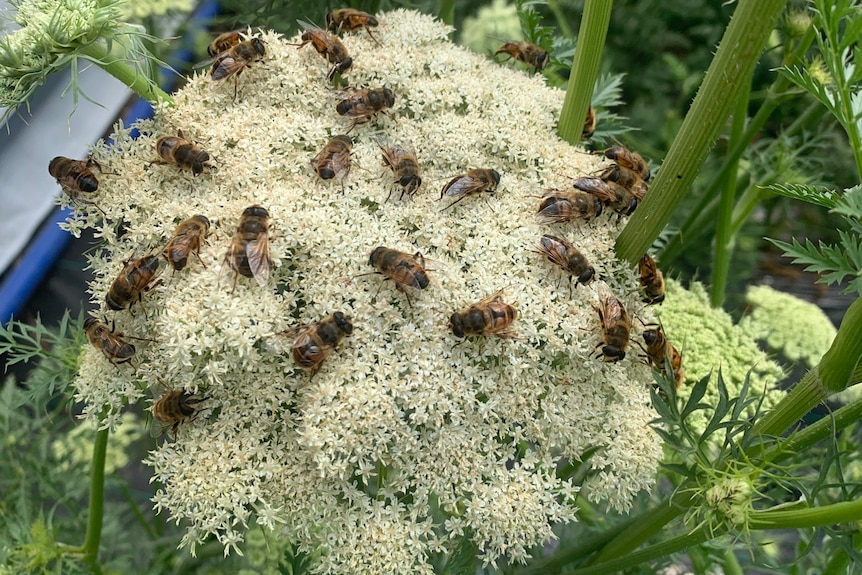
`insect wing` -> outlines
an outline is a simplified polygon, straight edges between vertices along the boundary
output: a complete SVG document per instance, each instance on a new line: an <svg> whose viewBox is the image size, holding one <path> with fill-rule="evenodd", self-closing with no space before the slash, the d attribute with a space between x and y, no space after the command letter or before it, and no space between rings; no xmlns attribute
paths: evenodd
<svg viewBox="0 0 862 575"><path fill-rule="evenodd" d="M250 241L246 244L246 254L249 266L253 276L259 285L264 286L269 280L272 263L270 255L268 236L264 234L258 239Z"/></svg>
<svg viewBox="0 0 862 575"><path fill-rule="evenodd" d="M615 327L619 319L626 317L626 313L619 299L615 297L611 296L605 299L602 303L602 315L603 327L606 329L611 329Z"/></svg>
<svg viewBox="0 0 862 575"><path fill-rule="evenodd" d="M441 198L445 196L452 197L471 194L482 189L486 183L469 175L465 174L454 178L447 183L442 190L441 194Z"/></svg>
<svg viewBox="0 0 862 575"><path fill-rule="evenodd" d="M554 236L542 236L540 243L539 253L543 255L554 264L564 269L568 269L568 251L571 246L567 241L562 238L558 238Z"/></svg>
<svg viewBox="0 0 862 575"><path fill-rule="evenodd" d="M246 65L244 61L238 60L231 56L225 56L220 57L214 62L211 73L212 79L217 82L224 81L242 70Z"/></svg>

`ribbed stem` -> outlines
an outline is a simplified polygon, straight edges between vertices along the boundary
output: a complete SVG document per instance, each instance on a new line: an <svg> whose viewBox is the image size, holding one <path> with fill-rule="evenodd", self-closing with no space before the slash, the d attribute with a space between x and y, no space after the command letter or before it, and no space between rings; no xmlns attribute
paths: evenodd
<svg viewBox="0 0 862 575"><path fill-rule="evenodd" d="M78 50L80 54L101 67L147 101L154 104L161 102L173 103L173 98L158 87L156 83L129 65L125 61L108 50L107 45L101 41L84 44ZM115 41L114 46L118 45Z"/></svg>
<svg viewBox="0 0 862 575"><path fill-rule="evenodd" d="M582 136L584 124L591 101L593 91L598 74L612 8L612 0L586 0L579 31L577 45L558 127L558 136L573 145L577 145Z"/></svg>
<svg viewBox="0 0 862 575"><path fill-rule="evenodd" d="M98 563L98 555L103 524L105 461L109 430L104 429L97 432L93 450L93 465L90 489L90 496L87 527L85 538L83 562L94 571L100 570Z"/></svg>
<svg viewBox="0 0 862 575"><path fill-rule="evenodd" d="M714 253L711 279L710 300L712 307L717 308L721 306L724 301L731 259L735 242L732 227L732 219L737 190L738 159L730 165L724 176L724 184L722 188L717 217L717 228L714 240ZM745 126L750 92L750 83L743 83L740 87L734 112L730 139L731 143L738 144L744 137Z"/></svg>
<svg viewBox="0 0 862 575"><path fill-rule="evenodd" d="M673 212L691 186L727 118L741 83L748 82L765 43L788 0L740 0L692 105L643 203L639 206L618 238L616 248L618 257L634 263L641 257L669 220Z"/></svg>
<svg viewBox="0 0 862 575"><path fill-rule="evenodd" d="M822 358L819 367L823 384L828 391L833 392L842 391L852 383L854 371L862 358L862 298L857 298L846 311L837 334L830 348Z"/></svg>
<svg viewBox="0 0 862 575"><path fill-rule="evenodd" d="M862 498L838 503L813 508L801 509L752 511L749 516L749 528L754 529L792 529L814 527L854 522L862 520Z"/></svg>

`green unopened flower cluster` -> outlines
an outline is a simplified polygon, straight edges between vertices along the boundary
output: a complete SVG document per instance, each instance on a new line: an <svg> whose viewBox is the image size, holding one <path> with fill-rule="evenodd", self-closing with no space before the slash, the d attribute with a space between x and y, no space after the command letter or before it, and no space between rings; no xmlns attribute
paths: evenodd
<svg viewBox="0 0 862 575"><path fill-rule="evenodd" d="M120 7L122 19L126 21L133 21L138 22L154 16L163 16L169 13L185 13L190 12L194 7L196 3L191 0L126 0Z"/></svg>
<svg viewBox="0 0 862 575"><path fill-rule="evenodd" d="M514 4L509 3L505 0L494 0L489 4L484 5L475 16L465 18L460 38L460 43L482 54L491 53L498 48L503 41L513 41L520 40L522 36L517 10Z"/></svg>
<svg viewBox="0 0 862 575"><path fill-rule="evenodd" d="M432 573L431 557L452 551L468 536L486 561L524 562L536 546L553 539L552 525L577 519L579 497L602 502L625 512L637 493L652 486L661 452L649 401L650 372L632 344L624 360L608 364L597 357L602 332L595 306L612 292L631 313L649 322L651 311L638 300L636 271L613 256L613 243L621 225L616 214L550 227L534 219L543 188L570 188L572 178L599 170L606 160L577 151L554 135L564 93L546 87L542 78L500 66L447 41L451 29L430 17L404 10L378 15L377 44L362 31L343 39L355 62L346 77L356 88L390 88L396 104L372 122L352 129L354 167L344 183L321 180L308 164L330 139L350 126L335 110L339 95L325 79L330 65L310 47L299 49L271 33L262 34L267 56L237 77L215 85L207 74L194 77L152 121L140 122L138 140L118 129L111 148L100 144L93 152L102 166L96 209L76 215L67 228L93 227L105 244L93 257L92 303L104 310L106 292L127 259L161 251L179 221L197 213L209 217L213 233L184 271L165 273L135 312L110 312L119 332L138 338L134 366L113 366L99 350L87 346L76 386L87 416L113 426L125 405L150 399L161 384L204 394L206 409L148 456L157 486L155 508L189 527L182 543L191 549L214 534L228 552L241 550L246 530L257 524L314 556L316 573ZM258 203L270 213L273 271L266 285L235 275L224 260L244 209ZM322 319L337 310L351 316L355 327L312 377L293 362L287 330ZM518 309L517 337L456 339L447 325L450 315L498 291ZM377 245L426 256L430 285L401 294L369 265L369 254ZM545 233L566 236L592 263L599 279L575 288L536 251ZM208 152L214 167L195 177L174 165L153 163L157 138L180 131ZM393 172L381 166L380 140L414 149L424 182L413 198L391 189ZM497 193L469 197L448 209L439 192L447 180L472 168L495 169L502 175ZM583 460L584 482L560 474L563 462ZM633 320L633 339L643 329Z"/></svg>
<svg viewBox="0 0 862 575"><path fill-rule="evenodd" d="M85 468L92 462L94 429L90 422L83 422L68 433L64 434L52 443L51 447L56 459L62 463L59 471L63 472L74 466ZM124 413L115 428L108 446L105 462L105 473L109 475L125 467L129 462L128 447L141 438L142 432L142 421L132 413Z"/></svg>
<svg viewBox="0 0 862 575"><path fill-rule="evenodd" d="M750 393L764 396L763 409L767 409L777 403L785 393L775 387L784 375L783 369L758 348L756 341L757 333L747 324L734 324L732 318L724 310L712 308L709 304L709 296L702 285L695 283L686 291L677 281L670 279L666 283L667 296L664 303L655 310L670 342L682 353L687 382L692 383L710 375L711 382L703 401L708 405L716 405L718 398L716 380L720 369L730 397L737 397L746 377L750 376ZM695 429L703 429L711 415L708 411L695 411L689 422ZM684 399L688 397L690 386L683 384L678 393Z"/></svg>
<svg viewBox="0 0 862 575"><path fill-rule="evenodd" d="M823 311L816 305L764 285L750 287L746 294L746 301L752 308L751 313L742 319L740 323L741 328L754 335L755 339L767 342L769 350L780 351L789 359L795 361L804 361L808 367L814 367L829 348L837 332L835 327Z"/></svg>
<svg viewBox="0 0 862 575"><path fill-rule="evenodd" d="M144 86L155 89L146 79L155 77L154 58L145 46L144 41L158 41L139 27L120 20L121 10L128 0L22 0L16 4L17 11L11 14L0 14L0 19L12 19L19 28L0 37L0 107L8 108L5 114L11 114L18 106L25 105L36 89L44 83L48 75L69 66L75 67L70 84L76 103L79 89L76 83L78 59L98 64L119 78L128 66L136 66L122 79L151 100L157 99L145 90ZM133 79L136 73L143 75L142 79Z"/></svg>
<svg viewBox="0 0 862 575"><path fill-rule="evenodd" d="M721 524L728 524L732 529L746 532L750 514L753 510L753 497L756 491L749 478L737 476L727 476L711 486L704 493L705 508L699 511L707 515L705 520L709 528L714 531Z"/></svg>

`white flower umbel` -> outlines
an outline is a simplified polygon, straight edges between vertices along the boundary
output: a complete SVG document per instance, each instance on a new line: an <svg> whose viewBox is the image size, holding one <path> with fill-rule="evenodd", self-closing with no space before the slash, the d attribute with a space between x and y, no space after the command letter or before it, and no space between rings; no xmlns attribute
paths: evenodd
<svg viewBox="0 0 862 575"><path fill-rule="evenodd" d="M388 113L352 130L354 162L342 195L340 181L322 181L307 165L333 135L345 132L350 124L336 113L337 94L326 81L329 64L310 48L300 50L271 34L263 34L267 56L239 75L236 100L232 79L216 87L206 75L197 76L131 140L127 130L118 130L114 147L98 146L101 186L95 199L108 218L104 226L96 208L69 226L95 226L106 245L90 260L98 278L91 287L94 303L104 308L105 293L126 259L161 251L178 222L196 213L208 216L213 232L200 253L206 269L193 256L182 272L164 271L162 281L134 310L114 313L118 331L139 338L134 366L115 367L96 349L88 349L76 385L93 418L104 408L114 413L158 383L207 396L202 415L179 427L177 441L166 440L149 458L159 484L155 504L190 526L183 542L192 548L212 532L230 551L240 545L245 528L258 522L321 557L316 570L329 573L429 573L434 553L451 551L463 535L471 538L485 561L525 561L534 547L553 538L552 523L576 520L579 496L626 510L637 492L651 486L661 452L647 395L652 375L632 344L624 361L608 364L596 358L601 331L596 310L601 292L611 291L625 303L637 334L651 317L639 300L633 268L614 259L612 245L621 224L613 212L592 221L543 226L534 219L544 187L570 188L572 178L594 172L604 161L569 146L554 135L563 93L546 87L542 78L503 67L448 42L449 27L413 11L380 14L377 46L363 30L344 39L355 63L346 76L355 88L391 88L396 102ZM244 207L262 204L271 214L272 275L267 286L233 274L223 262ZM337 311L350 315L355 327L312 377L294 364L285 331ZM448 328L449 315L501 289L518 310L517 339L456 339ZM369 266L369 253L379 245L426 256L430 286L405 296ZM543 233L565 235L594 264L599 280L574 288L536 252ZM393 175L382 167L378 138L415 150L424 182L414 197L387 196ZM210 153L213 168L196 177L171 165L154 163L156 138L180 131ZM447 210L439 190L450 178L471 168L496 169L502 176L497 193L467 198ZM586 483L573 485L572 468L586 471Z"/></svg>

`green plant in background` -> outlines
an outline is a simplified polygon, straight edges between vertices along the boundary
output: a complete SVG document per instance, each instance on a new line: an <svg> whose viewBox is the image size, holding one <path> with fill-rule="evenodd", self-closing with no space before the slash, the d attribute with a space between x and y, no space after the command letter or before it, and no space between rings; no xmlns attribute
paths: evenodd
<svg viewBox="0 0 862 575"><path fill-rule="evenodd" d="M795 362L802 362L809 368L814 367L829 348L837 331L830 320L819 307L792 295L774 289L766 285L750 287L746 294L746 302L751 308L741 323L754 339L765 342L770 353L781 352L784 357Z"/></svg>

